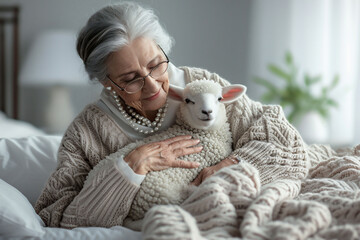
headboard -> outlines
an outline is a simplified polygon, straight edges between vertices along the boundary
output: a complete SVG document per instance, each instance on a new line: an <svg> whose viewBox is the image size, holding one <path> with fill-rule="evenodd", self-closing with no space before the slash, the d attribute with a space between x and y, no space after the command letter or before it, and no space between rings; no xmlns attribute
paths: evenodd
<svg viewBox="0 0 360 240"><path fill-rule="evenodd" d="M19 14L20 8L17 6L0 6L0 111L4 112L10 117L17 119L18 117L18 88L19 50Z"/></svg>

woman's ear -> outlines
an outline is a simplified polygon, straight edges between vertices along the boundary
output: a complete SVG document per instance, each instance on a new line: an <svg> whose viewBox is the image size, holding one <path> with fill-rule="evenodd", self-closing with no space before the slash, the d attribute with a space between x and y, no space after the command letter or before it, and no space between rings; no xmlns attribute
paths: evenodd
<svg viewBox="0 0 360 240"><path fill-rule="evenodd" d="M104 88L112 87L111 86L111 85L110 81L104 80L98 82L100 82L100 84L102 84Z"/></svg>
<svg viewBox="0 0 360 240"><path fill-rule="evenodd" d="M168 95L169 98L174 100L177 101L182 102L183 100L183 93L184 89L180 87L174 85L170 85Z"/></svg>
<svg viewBox="0 0 360 240"><path fill-rule="evenodd" d="M222 88L222 98L221 102L224 103L230 103L236 100L242 96L246 91L247 90L246 86L239 84L236 84L232 85L225 87Z"/></svg>

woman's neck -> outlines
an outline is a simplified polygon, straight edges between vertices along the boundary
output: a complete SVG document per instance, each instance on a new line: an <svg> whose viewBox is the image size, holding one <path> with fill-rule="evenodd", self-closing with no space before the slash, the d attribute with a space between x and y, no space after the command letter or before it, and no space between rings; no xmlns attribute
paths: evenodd
<svg viewBox="0 0 360 240"><path fill-rule="evenodd" d="M157 109L156 111L147 111L143 113L140 113L141 115L145 117L151 121L154 121L157 115L157 111L158 113Z"/></svg>

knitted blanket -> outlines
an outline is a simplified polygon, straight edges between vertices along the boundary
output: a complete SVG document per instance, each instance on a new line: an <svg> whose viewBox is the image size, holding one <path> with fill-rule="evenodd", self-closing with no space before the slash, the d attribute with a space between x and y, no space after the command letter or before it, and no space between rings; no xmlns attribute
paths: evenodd
<svg viewBox="0 0 360 240"><path fill-rule="evenodd" d="M146 214L142 231L144 239L277 239L360 239L360 145L343 152L336 152L324 146L313 145L307 147L312 164L307 177L303 180L287 179L279 179L261 186L259 171L251 164L245 161L233 166L222 169L204 182L192 192L181 206L169 205L155 206ZM323 158L319 160L321 153Z"/></svg>

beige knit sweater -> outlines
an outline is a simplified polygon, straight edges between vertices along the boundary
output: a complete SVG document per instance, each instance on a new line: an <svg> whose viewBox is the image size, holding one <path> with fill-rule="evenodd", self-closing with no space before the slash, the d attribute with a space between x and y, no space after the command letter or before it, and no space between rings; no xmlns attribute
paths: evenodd
<svg viewBox="0 0 360 240"><path fill-rule="evenodd" d="M80 226L98 226L109 227L122 224L128 213L139 186L129 181L118 169L114 160L104 158L117 151L130 142L115 122L105 113L94 105L88 105L69 127L62 140L58 155L58 166L56 170L51 176L36 204L35 209L47 226L56 227L72 228ZM285 179L296 181L306 178L311 163L320 162L326 154L332 154L325 148L320 147L314 151L308 151L298 132L289 124L279 106L265 106L251 100L245 94L241 99L226 106L227 113L233 140L233 153L249 164L258 171L259 181L262 185ZM206 78L219 82L222 86L230 84L217 75L201 69L184 67L186 78L190 81ZM312 157L311 162L309 153Z"/></svg>

